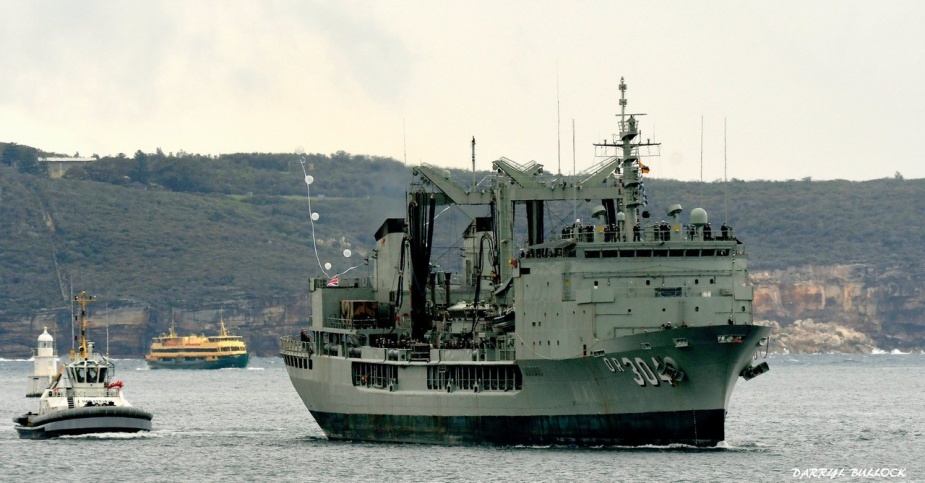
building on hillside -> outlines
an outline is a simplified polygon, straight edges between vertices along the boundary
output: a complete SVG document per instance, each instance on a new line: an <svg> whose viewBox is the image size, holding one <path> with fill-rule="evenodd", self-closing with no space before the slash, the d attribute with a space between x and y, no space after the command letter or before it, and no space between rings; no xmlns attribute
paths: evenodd
<svg viewBox="0 0 925 483"><path fill-rule="evenodd" d="M49 176L53 178L59 178L72 167L84 165L88 163L97 161L99 159L92 157L39 157L38 160L41 163L45 163L48 169Z"/></svg>

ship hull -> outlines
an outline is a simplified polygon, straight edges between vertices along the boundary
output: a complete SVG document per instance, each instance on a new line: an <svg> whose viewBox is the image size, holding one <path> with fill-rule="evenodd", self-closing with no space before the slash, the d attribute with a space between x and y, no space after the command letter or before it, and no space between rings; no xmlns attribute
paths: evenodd
<svg viewBox="0 0 925 483"><path fill-rule="evenodd" d="M598 415L494 416L435 416L351 414L312 412L313 416L330 439L451 445L484 444L509 445L625 445L629 446L681 444L696 446L714 446L724 439L724 409Z"/></svg>
<svg viewBox="0 0 925 483"><path fill-rule="evenodd" d="M213 360L208 360L204 358L167 358L147 361L149 368L154 369L212 369L235 368L243 368L247 367L249 360L249 354L241 354L237 355L223 356Z"/></svg>
<svg viewBox="0 0 925 483"><path fill-rule="evenodd" d="M13 420L18 423L15 428L21 439L45 439L68 435L79 435L101 433L136 433L142 431L150 431L152 427L152 414L133 407L93 407L68 409L41 416L31 415L24 415Z"/></svg>
<svg viewBox="0 0 925 483"><path fill-rule="evenodd" d="M683 444L710 447L725 439L724 420L731 393L741 371L752 364L752 358L770 331L764 326L712 326L649 332L602 342L604 349L591 355L569 359L535 359L515 361L524 375L522 389L506 391L448 389L429 391L426 385L415 384L415 372L442 362L400 362L396 384L390 389L357 386L351 381L350 366L358 360L343 357L311 355L312 364L286 365L294 387L325 434L332 439L439 444L503 444L654 445ZM674 379L658 368L669 361L684 375Z"/></svg>

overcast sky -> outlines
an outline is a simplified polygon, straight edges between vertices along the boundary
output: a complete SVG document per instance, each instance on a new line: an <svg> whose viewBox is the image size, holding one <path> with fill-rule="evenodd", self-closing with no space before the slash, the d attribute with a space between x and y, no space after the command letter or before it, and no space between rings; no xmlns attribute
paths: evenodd
<svg viewBox="0 0 925 483"><path fill-rule="evenodd" d="M630 111L642 113L643 136L662 143L659 156L648 161L652 176L689 180L724 178L746 179L875 179L901 173L907 178L925 178L925 1L728 1L724 2L512 1L177 1L61 2L0 0L0 140L68 154L131 155L137 150L213 154L240 152L346 152L463 168L471 167L470 139L476 137L477 168L486 169L501 155L518 162L537 161L551 171L573 172L573 119L576 167L580 171L594 163L593 144L616 132L620 77L626 78ZM704 137L701 169L701 117Z"/></svg>

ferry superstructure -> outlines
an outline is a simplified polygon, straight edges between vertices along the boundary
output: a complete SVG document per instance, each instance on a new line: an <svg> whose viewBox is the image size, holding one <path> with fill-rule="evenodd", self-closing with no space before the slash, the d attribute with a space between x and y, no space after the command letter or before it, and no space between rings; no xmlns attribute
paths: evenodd
<svg viewBox="0 0 925 483"><path fill-rule="evenodd" d="M641 140L636 114L626 114L625 85L621 79L619 133L596 147L612 154L587 172L570 178L547 175L538 163L522 165L504 158L494 161L492 178L464 187L439 168L425 164L412 169L416 179L408 195L406 219L387 219L377 232L371 277L309 280L313 316L303 337L281 337L281 353L293 386L325 434L331 439L440 444L682 444L710 447L725 439L724 422L733 388L739 378L749 379L768 370L767 363L752 363L757 351L767 344L770 328L752 324L753 290L748 280L746 248L728 227L713 234L706 211L695 207L684 224L681 205L667 207L668 223L652 223L646 215L640 148L656 144ZM457 274L440 271L431 261L436 208L441 205L484 206L488 216L476 217L462 235L463 270ZM576 199L601 201L591 211L593 224L567 223L546 228L545 204ZM524 245L518 248L514 228L525 225Z"/></svg>

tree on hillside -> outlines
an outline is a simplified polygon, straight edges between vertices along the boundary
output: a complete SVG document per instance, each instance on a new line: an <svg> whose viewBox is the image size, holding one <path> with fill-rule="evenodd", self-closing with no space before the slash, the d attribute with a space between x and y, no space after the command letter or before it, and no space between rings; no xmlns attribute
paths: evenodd
<svg viewBox="0 0 925 483"><path fill-rule="evenodd" d="M11 166L15 166L19 156L20 148L18 144L12 143L7 145L3 151L2 157L2 161L4 165Z"/></svg>
<svg viewBox="0 0 925 483"><path fill-rule="evenodd" d="M148 160L148 155L139 150L134 154L134 159L137 164L134 175L135 181L145 184L147 184L150 174Z"/></svg>
<svg viewBox="0 0 925 483"><path fill-rule="evenodd" d="M3 152L3 163L12 166L16 166L21 173L33 175L47 175L47 165L43 163L38 163L38 154L36 149L27 146L23 146L12 143L6 147Z"/></svg>

